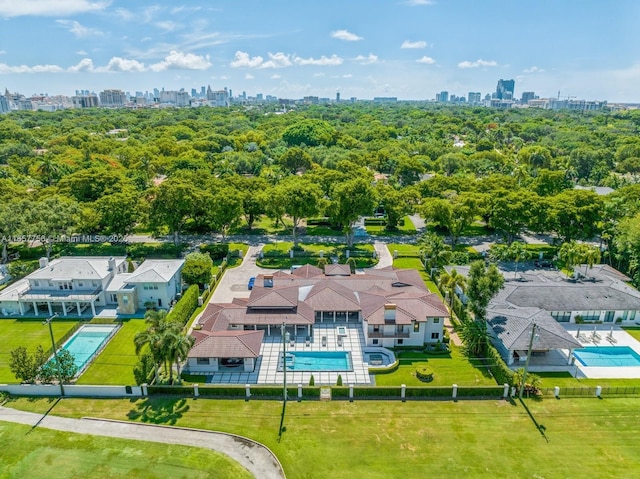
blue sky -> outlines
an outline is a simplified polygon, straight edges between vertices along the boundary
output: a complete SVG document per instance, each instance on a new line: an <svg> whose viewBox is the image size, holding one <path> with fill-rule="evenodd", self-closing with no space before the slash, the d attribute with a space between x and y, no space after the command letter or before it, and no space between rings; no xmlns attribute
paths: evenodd
<svg viewBox="0 0 640 479"><path fill-rule="evenodd" d="M640 8L639 0L280 0L170 0L0 0L0 87L28 95L39 93L72 95L78 89L97 91L114 87L128 92L199 88L210 84L213 89L231 88L235 94L270 94L285 98L299 98L306 95L334 98L339 90L343 99L353 97L395 96L401 99L432 99L441 89L465 97L469 91L493 92L499 78L516 79L516 97L524 91L534 91L542 97L555 96L626 102L640 102L640 35L637 30Z"/></svg>

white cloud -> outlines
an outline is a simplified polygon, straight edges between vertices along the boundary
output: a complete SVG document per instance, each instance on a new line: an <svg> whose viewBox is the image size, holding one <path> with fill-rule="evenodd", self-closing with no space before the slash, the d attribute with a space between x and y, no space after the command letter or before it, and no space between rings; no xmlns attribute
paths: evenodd
<svg viewBox="0 0 640 479"><path fill-rule="evenodd" d="M434 5L436 2L434 0L407 0L403 3L410 6L415 6Z"/></svg>
<svg viewBox="0 0 640 479"><path fill-rule="evenodd" d="M406 40L402 43L401 48L404 49L422 49L427 47L427 42L425 41L417 41L413 42L408 40Z"/></svg>
<svg viewBox="0 0 640 479"><path fill-rule="evenodd" d="M191 70L206 70L212 65L209 59L209 55L205 56L175 51L171 51L169 55L165 57L163 61L150 65L150 69L157 72L167 70L174 70L178 69Z"/></svg>
<svg viewBox="0 0 640 479"><path fill-rule="evenodd" d="M175 22L171 21L158 21L160 22L155 22L155 26L167 32L171 32L178 28L179 24Z"/></svg>
<svg viewBox="0 0 640 479"><path fill-rule="evenodd" d="M378 58L377 56L373 54L369 54L368 56L358 55L354 60L355 62L360 64L363 65L373 64L378 62Z"/></svg>
<svg viewBox="0 0 640 479"><path fill-rule="evenodd" d="M252 75L248 73L245 75L245 79L249 80L253 80L255 77Z"/></svg>
<svg viewBox="0 0 640 479"><path fill-rule="evenodd" d="M0 74L30 73L55 73L63 71L62 68L56 65L39 65L31 66L23 65L11 66L0 62Z"/></svg>
<svg viewBox="0 0 640 479"><path fill-rule="evenodd" d="M67 71L74 72L90 72L94 70L94 66L92 60L88 58L83 58L77 65L69 67Z"/></svg>
<svg viewBox="0 0 640 479"><path fill-rule="evenodd" d="M274 79L279 79L282 77L278 74L274 74L269 78Z"/></svg>
<svg viewBox="0 0 640 479"><path fill-rule="evenodd" d="M292 65L291 58L290 60L290 55L280 52L273 54L269 52L268 55L269 59L260 65L259 64L259 68L282 68L287 67Z"/></svg>
<svg viewBox="0 0 640 479"><path fill-rule="evenodd" d="M531 66L533 67L523 70L524 73L541 73L545 71L545 70L540 68L536 66Z"/></svg>
<svg viewBox="0 0 640 479"><path fill-rule="evenodd" d="M119 8L115 10L115 14L124 21L129 21L135 18L135 15L130 11L126 9L122 8Z"/></svg>
<svg viewBox="0 0 640 479"><path fill-rule="evenodd" d="M112 57L107 65L107 66L96 69L96 71L105 72L142 72L146 70L144 63L141 63L136 60L125 59L120 57Z"/></svg>
<svg viewBox="0 0 640 479"><path fill-rule="evenodd" d="M321 77L325 77L327 75L323 72L317 72L313 74L313 77L317 77L317 78Z"/></svg>
<svg viewBox="0 0 640 479"><path fill-rule="evenodd" d="M237 51L235 54L235 59L230 63L231 67L236 68L244 67L253 68L260 66L264 60L262 56L250 57L247 52Z"/></svg>
<svg viewBox="0 0 640 479"><path fill-rule="evenodd" d="M311 57L306 59L299 57L294 57L294 61L297 65L304 66L308 65L323 66L335 66L343 64L343 59L334 54L330 57L323 56L317 59Z"/></svg>
<svg viewBox="0 0 640 479"><path fill-rule="evenodd" d="M0 50L0 55L2 55L6 54L6 51L4 50Z"/></svg>
<svg viewBox="0 0 640 479"><path fill-rule="evenodd" d="M57 23L72 33L78 38L83 38L91 36L101 36L104 34L99 30L83 26L79 22L70 20L56 20L56 24Z"/></svg>
<svg viewBox="0 0 640 479"><path fill-rule="evenodd" d="M69 0L24 0L20 1L12 0L0 0L0 17L37 16L53 16L62 17L76 14L101 11L107 8L112 1Z"/></svg>
<svg viewBox="0 0 640 479"><path fill-rule="evenodd" d="M488 61L482 59L478 59L478 60L473 62L469 61L464 61L459 63L457 67L464 69L470 68L487 67L493 67L497 66L497 62L492 60Z"/></svg>
<svg viewBox="0 0 640 479"><path fill-rule="evenodd" d="M331 37L334 38L341 40L348 41L358 41L363 40L363 37L361 37L357 35L346 30L339 30L331 32Z"/></svg>
<svg viewBox="0 0 640 479"><path fill-rule="evenodd" d="M435 64L436 62L433 58L426 56L424 56L422 57L415 61L423 64Z"/></svg>
<svg viewBox="0 0 640 479"><path fill-rule="evenodd" d="M84 50L79 50L75 52L77 55L84 56L88 55L88 52Z"/></svg>

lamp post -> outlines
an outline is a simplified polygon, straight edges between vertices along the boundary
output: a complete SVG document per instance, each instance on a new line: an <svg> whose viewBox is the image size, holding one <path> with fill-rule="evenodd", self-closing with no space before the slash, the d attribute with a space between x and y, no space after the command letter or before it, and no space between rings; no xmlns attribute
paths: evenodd
<svg viewBox="0 0 640 479"><path fill-rule="evenodd" d="M53 333L51 324L52 320L58 317L58 313L54 313L53 315L43 322L43 325L46 324L48 325L49 329L53 352L57 367L60 390L61 397L64 397L64 390L63 385L61 365L57 354L57 350Z"/></svg>
<svg viewBox="0 0 640 479"><path fill-rule="evenodd" d="M525 385L529 362L532 353L531 351L532 347L535 337L535 333L537 326L534 321L532 324L532 330L527 353L527 358L525 364L522 380L519 391L519 397L522 401L523 392Z"/></svg>

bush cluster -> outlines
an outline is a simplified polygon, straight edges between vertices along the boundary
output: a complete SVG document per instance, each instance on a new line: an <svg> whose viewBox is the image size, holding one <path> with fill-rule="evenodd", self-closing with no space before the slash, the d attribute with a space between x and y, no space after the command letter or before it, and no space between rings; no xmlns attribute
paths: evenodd
<svg viewBox="0 0 640 479"><path fill-rule="evenodd" d="M199 248L201 253L208 253L214 261L223 259L228 256L229 250L229 245L227 244L213 243L215 244L201 244Z"/></svg>
<svg viewBox="0 0 640 479"><path fill-rule="evenodd" d="M198 285L191 285L186 291L181 299L180 299L169 313L168 318L169 320L177 322L184 326L186 325L194 311L197 309L198 305L199 289Z"/></svg>

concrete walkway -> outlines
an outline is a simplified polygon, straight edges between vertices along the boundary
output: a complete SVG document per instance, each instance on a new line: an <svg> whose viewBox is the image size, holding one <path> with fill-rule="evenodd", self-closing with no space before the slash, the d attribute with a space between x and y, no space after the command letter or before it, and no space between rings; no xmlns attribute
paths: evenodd
<svg viewBox="0 0 640 479"><path fill-rule="evenodd" d="M219 452L228 456L242 465L258 479L284 479L285 475L281 465L275 455L266 446L244 437L224 433L193 429L89 418L75 419L25 412L0 406L0 421L4 421L74 433L111 437L169 444L176 444L204 448Z"/></svg>
<svg viewBox="0 0 640 479"><path fill-rule="evenodd" d="M378 269L387 267L392 266L393 262L392 256L387 247L386 243L380 241L376 241L374 244L374 248L379 259L377 264L372 269Z"/></svg>

